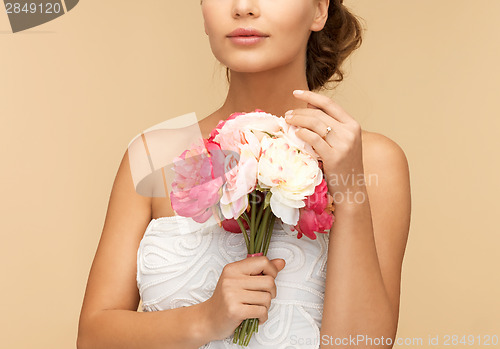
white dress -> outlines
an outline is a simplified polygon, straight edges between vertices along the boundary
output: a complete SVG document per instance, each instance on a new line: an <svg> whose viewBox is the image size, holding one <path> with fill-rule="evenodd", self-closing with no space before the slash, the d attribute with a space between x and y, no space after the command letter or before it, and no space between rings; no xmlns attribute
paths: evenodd
<svg viewBox="0 0 500 349"><path fill-rule="evenodd" d="M157 311L193 305L205 301L211 297L223 268L226 264L246 258L247 251L243 235L228 232L218 225L214 217L203 223L198 223L190 218L179 216L156 218L150 222L140 243L137 254L137 284L141 298L143 311ZM297 240L297 231L290 231L289 226L276 219L267 255L268 259L281 258L286 261L286 265L276 278L277 296L272 299L267 321L259 326L259 331L252 336L247 348L273 348L277 349L298 348L319 348L326 273L327 250L329 237L327 233L317 233L317 240L312 240L305 236ZM243 347L232 343L233 335L223 340L209 342L201 347L206 349L239 348Z"/></svg>

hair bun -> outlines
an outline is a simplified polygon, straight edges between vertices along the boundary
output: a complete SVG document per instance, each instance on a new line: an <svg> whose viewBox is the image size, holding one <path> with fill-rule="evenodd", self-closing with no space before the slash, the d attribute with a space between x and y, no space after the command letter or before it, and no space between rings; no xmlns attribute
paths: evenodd
<svg viewBox="0 0 500 349"><path fill-rule="evenodd" d="M307 46L306 63L306 72L309 90L315 90L322 87L329 82L335 82L340 83L343 79L343 72L340 67L347 57L355 50L361 46L362 40L362 27L360 22L355 15L350 12L347 7L342 4L343 0L336 0L329 2L328 14L328 18L322 30L311 33ZM329 79L336 75L335 79L331 80Z"/></svg>

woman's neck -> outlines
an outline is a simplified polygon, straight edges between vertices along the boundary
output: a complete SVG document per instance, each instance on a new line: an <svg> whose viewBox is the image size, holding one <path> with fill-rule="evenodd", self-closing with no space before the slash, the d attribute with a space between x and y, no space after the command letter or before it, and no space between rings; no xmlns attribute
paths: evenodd
<svg viewBox="0 0 500 349"><path fill-rule="evenodd" d="M231 81L228 93L224 104L217 112L223 115L227 118L231 113L238 112L250 112L259 109L277 116L282 116L288 109L306 108L307 104L293 96L292 91L296 89L301 89L308 90L308 86L304 68L300 69L302 62L296 62L278 68L255 73L231 71L230 77Z"/></svg>

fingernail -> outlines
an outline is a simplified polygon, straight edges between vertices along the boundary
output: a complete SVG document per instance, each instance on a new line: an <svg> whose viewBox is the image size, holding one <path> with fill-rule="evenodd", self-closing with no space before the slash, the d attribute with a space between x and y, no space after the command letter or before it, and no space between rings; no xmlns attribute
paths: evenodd
<svg viewBox="0 0 500 349"><path fill-rule="evenodd" d="M294 90L293 93L296 94L301 94L305 91L301 90Z"/></svg>
<svg viewBox="0 0 500 349"><path fill-rule="evenodd" d="M288 110L285 114L285 116L292 114L293 110Z"/></svg>

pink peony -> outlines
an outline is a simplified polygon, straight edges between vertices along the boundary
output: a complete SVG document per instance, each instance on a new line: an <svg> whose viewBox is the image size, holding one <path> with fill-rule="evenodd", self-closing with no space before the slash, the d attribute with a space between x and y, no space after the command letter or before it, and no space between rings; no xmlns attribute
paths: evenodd
<svg viewBox="0 0 500 349"><path fill-rule="evenodd" d="M175 178L172 184L172 189L170 196L172 207L180 216L191 217L198 223L202 223L208 220L215 210L213 206L217 204L221 196L221 188L224 183L224 157L220 148L216 143L203 139L202 142L195 143L191 148L186 150L178 157L174 161Z"/></svg>
<svg viewBox="0 0 500 349"><path fill-rule="evenodd" d="M243 115L247 113L241 112L234 112L236 113L232 113L226 120L220 120L216 127L212 130L208 139L209 141L213 141L216 135L220 132L217 131L222 128L227 121L235 118L240 115ZM256 108L254 112L264 112L264 111Z"/></svg>
<svg viewBox="0 0 500 349"><path fill-rule="evenodd" d="M281 219L283 223L294 226L297 225L300 215L299 209L305 206L305 199L314 193L317 187L323 179L323 175L318 166L317 162L311 155L306 152L302 152L298 149L290 146L288 142L282 137L277 138L265 137L262 141L262 154L259 159L258 168L258 183L261 188L269 188L272 195L270 199L271 208L276 217Z"/></svg>
<svg viewBox="0 0 500 349"><path fill-rule="evenodd" d="M236 219L232 218L230 219L226 219L222 221L222 227L227 231L234 233L241 233L241 230L239 225ZM247 223L245 219L241 219L242 222L245 229L249 229L248 223Z"/></svg>
<svg viewBox="0 0 500 349"><path fill-rule="evenodd" d="M212 130L208 139L209 141L213 141L216 135L220 132L217 131L222 128L226 122L227 121L235 118L236 116L245 114L246 113L236 112L232 114L225 120L220 120L216 127Z"/></svg>
<svg viewBox="0 0 500 349"><path fill-rule="evenodd" d="M246 118L246 113L235 113L224 123L219 123L220 127L215 134L213 141L219 144L222 150L226 153L225 164L225 182L222 189L222 195L220 201L220 206L223 216L227 219L239 217L248 206L248 194L255 189L257 178L257 172L258 158L261 152L260 142L257 135L253 133L251 128L245 126L254 120L253 118ZM258 119L261 115L254 118ZM250 113L252 116L256 113Z"/></svg>
<svg viewBox="0 0 500 349"><path fill-rule="evenodd" d="M313 240L317 238L315 232L322 233L326 233L325 230L330 229L335 221L335 217L333 214L333 209L332 205L333 199L329 193L324 177L320 184L315 187L315 192L304 200L305 204L304 208L300 208L300 215L299 220L296 226L298 233L297 238L300 238L305 235Z"/></svg>
<svg viewBox="0 0 500 349"><path fill-rule="evenodd" d="M219 202L222 214L227 219L239 217L248 206L248 193L255 189L257 168L257 160L246 148L242 146L242 153L238 155L229 154L225 160L226 171L225 176L225 182L222 189L222 195Z"/></svg>

